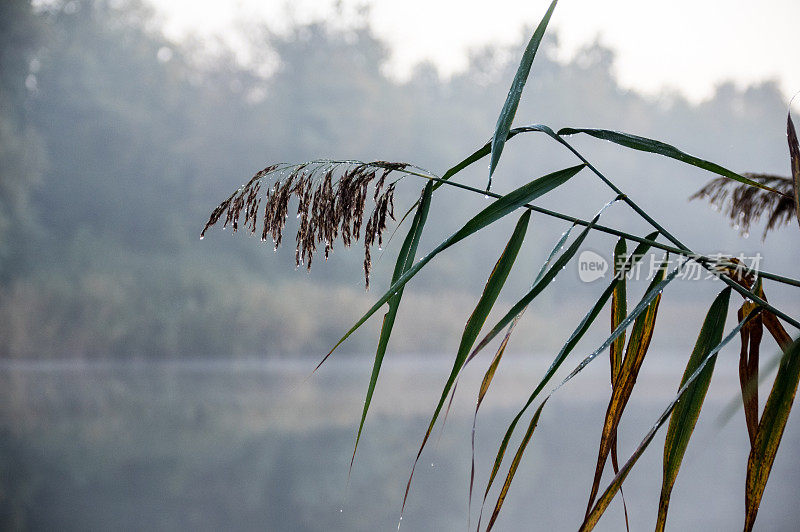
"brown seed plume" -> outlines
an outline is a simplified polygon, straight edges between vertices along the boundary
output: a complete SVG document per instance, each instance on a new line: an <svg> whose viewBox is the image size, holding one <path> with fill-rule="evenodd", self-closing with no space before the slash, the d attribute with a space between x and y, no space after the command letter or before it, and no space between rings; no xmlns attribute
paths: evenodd
<svg viewBox="0 0 800 532"><path fill-rule="evenodd" d="M705 199L718 208L729 218L734 226L738 226L742 234L748 233L752 224L763 216L768 219L762 238L765 238L769 231L790 223L794 216L793 191L793 184L790 178L772 175L746 173L748 178L778 190L782 194L778 194L721 177L712 180L689 199Z"/></svg>
<svg viewBox="0 0 800 532"><path fill-rule="evenodd" d="M259 206L264 205L260 223L262 241L272 238L276 250L280 246L289 212L289 201L297 197L298 230L296 236L295 262L298 267L303 264L310 269L317 246L322 245L326 261L333 248L333 243L340 235L346 248L361 238L367 204L372 203L373 207L363 228L365 284L368 289L372 262L370 248L376 244L380 247L388 219L394 220L394 196L396 180L389 182L388 177L394 171L403 171L409 164L378 161L367 163L348 161L316 161L295 165L271 165L256 173L252 179L214 209L201 233L203 239L206 231L224 217L223 228L231 225L233 232L238 232L240 217L244 229L254 235L258 230Z"/></svg>

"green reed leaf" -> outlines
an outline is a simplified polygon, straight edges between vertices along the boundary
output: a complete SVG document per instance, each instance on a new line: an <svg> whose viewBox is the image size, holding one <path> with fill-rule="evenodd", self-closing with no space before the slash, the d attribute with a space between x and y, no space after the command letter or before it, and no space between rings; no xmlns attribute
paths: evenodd
<svg viewBox="0 0 800 532"><path fill-rule="evenodd" d="M631 149L662 155L734 180L751 186L778 193L775 189L764 185L714 163L688 154L666 143L659 141L622 132L601 129L583 128L564 128L558 131L558 136L583 133L602 140L606 140Z"/></svg>
<svg viewBox="0 0 800 532"><path fill-rule="evenodd" d="M663 532L665 526L671 493L684 455L701 410L714 370L715 360L710 360L690 385L686 389L682 400L677 404L670 417L664 449L662 485L656 527L656 531ZM730 300L731 288L727 287L716 297L707 314L688 362L679 387L682 388L714 347L719 344L722 338Z"/></svg>
<svg viewBox="0 0 800 532"><path fill-rule="evenodd" d="M514 328L521 318L525 309L522 310L511 322L501 343L496 353L485 374L480 387L474 415L471 436L471 462L468 507L468 522L471 515L471 504L474 485L475 467L475 439L477 416L483 400L489 388L504 353ZM541 267L532 285L533 287L540 281L547 271L549 266L553 259L563 247L571 231L576 225L572 225L561 236ZM471 353L469 358L465 362L465 366L477 353L477 349Z"/></svg>
<svg viewBox="0 0 800 532"><path fill-rule="evenodd" d="M546 398L537 409L532 418L515 455L507 475L487 526L487 532L493 528L506 497L512 481L520 463L523 455L537 425L542 410L547 401Z"/></svg>
<svg viewBox="0 0 800 532"><path fill-rule="evenodd" d="M351 470L371 401L375 388L403 292L402 287L388 300L388 310L384 316L377 349L359 426L350 465ZM397 258L392 278L392 285L407 271L413 266L417 249L424 226L426 222L430 206L432 191L432 183L428 182L422 193L419 206Z"/></svg>
<svg viewBox="0 0 800 532"><path fill-rule="evenodd" d="M491 188L492 177L497 165L512 124L526 82L534 59L552 14L557 4L557 0L553 0L543 18L534 32L525 50L504 104L497 121L491 145L491 155L487 190Z"/></svg>
<svg viewBox="0 0 800 532"><path fill-rule="evenodd" d="M513 320L524 312L527 307L551 282L573 257L598 220L603 210L608 207L610 202L593 219L589 225L579 235L566 251L565 250L545 273L541 271L532 287L497 323L475 348L468 358L467 363L471 360L507 326ZM566 240L563 236L561 241Z"/></svg>
<svg viewBox="0 0 800 532"><path fill-rule="evenodd" d="M414 466L419 459L450 391L475 341L502 289L512 268L520 249L528 228L531 212L527 209L520 218L503 252L494 267L488 279L477 305L468 319L462 336L454 363L419 449ZM406 498L409 493L406 489Z"/></svg>
<svg viewBox="0 0 800 532"><path fill-rule="evenodd" d="M504 435L497 453L484 494L485 501L500 467L509 442L518 422L563 363L566 358L584 335L607 302L620 279L644 256L650 246L646 244L640 244L626 262L619 275L612 280L593 306L580 322L551 364L525 404L512 421ZM658 231L647 236L648 241L657 238ZM640 313L643 308L637 309Z"/></svg>
<svg viewBox="0 0 800 532"><path fill-rule="evenodd" d="M617 283L612 293L611 314L611 332L616 329L627 314L626 278L622 277ZM619 373L623 358L623 352L625 344L625 333L624 333L610 345L610 352L611 384L613 385ZM625 238L620 238L615 247L613 258L615 263L613 265L615 277L619 274L619 269L623 266L627 252Z"/></svg>

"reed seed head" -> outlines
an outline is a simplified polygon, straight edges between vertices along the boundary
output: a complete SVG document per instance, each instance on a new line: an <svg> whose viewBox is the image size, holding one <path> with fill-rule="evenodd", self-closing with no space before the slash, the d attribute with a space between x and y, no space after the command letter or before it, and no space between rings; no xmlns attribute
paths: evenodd
<svg viewBox="0 0 800 532"><path fill-rule="evenodd" d="M388 219L394 220L394 193L397 180L388 182L391 172L404 170L409 164L378 161L367 163L355 161L314 161L295 165L271 165L259 171L250 180L214 209L201 233L201 237L224 216L223 227L231 226L234 232L238 232L240 217L244 229L255 235L260 227L262 241L272 240L276 250L280 245L289 214L289 202L293 197L297 199L298 230L296 236L295 262L298 267L303 264L310 270L315 251L321 244L326 261L333 248L334 241L340 236L345 247L361 239L367 204L372 203L372 209L363 228L365 285L369 289L369 277L372 265L370 249L375 244L381 246ZM260 225L258 220L260 205L264 203Z"/></svg>
<svg viewBox="0 0 800 532"><path fill-rule="evenodd" d="M762 237L765 238L768 232L791 222L794 217L793 184L791 178L765 174L746 173L745 176L755 181L773 188L782 194L778 194L760 188L737 182L725 177L714 178L689 199L706 199L713 206L720 209L730 220L732 225L738 228L741 234L748 234L752 223L764 216L768 219Z"/></svg>

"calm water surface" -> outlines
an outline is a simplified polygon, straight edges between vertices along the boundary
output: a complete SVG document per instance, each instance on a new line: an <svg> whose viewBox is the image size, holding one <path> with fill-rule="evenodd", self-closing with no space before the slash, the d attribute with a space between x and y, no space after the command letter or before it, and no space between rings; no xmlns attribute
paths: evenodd
<svg viewBox="0 0 800 532"><path fill-rule="evenodd" d="M446 357L402 356L386 361L349 483L348 467L370 368L369 358L334 358L318 374L306 380L314 361L195 361L168 363L6 363L0 366L0 472L0 522L5 530L202 530L395 531L406 481L418 446L449 369ZM547 405L495 529L502 530L576 530L585 509L609 390L606 360L598 360L558 392ZM739 391L733 360L721 360L673 494L668 530L739 530L742 522L744 468L749 446L740 410L723 427L718 417ZM476 362L462 380L444 431L438 428L416 471L402 530L466 530L470 451L469 436L476 391L484 369ZM482 492L490 464L505 428L537 382L550 360L510 355L504 362L478 418L476 493ZM796 530L800 517L800 428L796 412L791 416L756 526L760 530ZM646 361L620 431L620 457L630 454L676 390L683 370L666 355ZM660 487L664 427L624 485L633 530L652 530ZM598 530L624 530L621 503L616 499L599 524ZM473 501L473 528L480 500Z"/></svg>

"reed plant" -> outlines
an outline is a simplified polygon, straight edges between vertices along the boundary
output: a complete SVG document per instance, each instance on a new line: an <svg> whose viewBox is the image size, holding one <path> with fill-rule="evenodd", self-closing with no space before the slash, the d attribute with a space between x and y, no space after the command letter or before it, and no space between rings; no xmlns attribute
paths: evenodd
<svg viewBox="0 0 800 532"><path fill-rule="evenodd" d="M761 217L767 218L765 233L800 220L800 149L791 116L786 119L791 177L733 171L657 140L606 129L576 128L553 129L542 124L511 128L532 64L558 0L553 0L527 45L490 140L440 176L407 162L328 160L267 166L213 210L201 236L216 223L257 234L279 247L293 197L297 201L296 265L310 267L318 245L326 259L337 240L347 247L360 240L364 246L364 280L369 287L372 247L383 245L383 235L391 220L407 228L388 288L321 360L317 369L345 340L379 310L385 312L351 461L352 465L406 284L442 252L502 219L518 215L516 224L466 324L451 369L416 455L415 467L436 424L447 408L464 367L496 339L500 339L479 389L474 420L489 389L515 327L525 311L577 253L591 231L618 236L613 253L613 276L604 291L577 325L510 424L499 445L486 485L479 493L482 500L477 528L493 529L523 455L532 443L539 418L550 397L604 352L609 351L611 392L600 437L597 460L581 531L592 530L655 435L664 425L668 425L663 453L663 474L656 530L664 530L673 487L703 404L720 350L738 337L740 344L740 387L751 448L746 465L744 531L751 531L800 380L800 340L792 338L784 326L800 329L800 321L769 303L764 290L768 283L787 285L787 291L800 289L799 280L751 267L732 256L705 256L690 249L590 162L568 141L574 135L586 135L630 149L664 156L718 175L692 197L709 199L745 233ZM674 396L631 455L622 462L617 451L618 428L650 346L664 289L692 263L727 285L710 305ZM603 211L590 218L579 218L538 206L535 200L571 180L576 174L589 172L609 188L614 202L621 202L652 228L652 233L640 235L598 223ZM507 142L528 133L542 134L576 158L576 165L541 176L503 195L491 190L493 175ZM529 289L491 328L486 322L512 270L533 214L565 220L571 224L547 257ZM493 201L427 254L419 257L417 251L434 195L442 186L456 187L486 196ZM662 250L679 258L672 270L665 259L641 299L629 309L626 284L630 273L648 250ZM610 335L545 394L551 380L606 306L610 309ZM758 389L761 345L764 328L780 347L778 370L763 409L759 407ZM404 180L424 182L416 202L401 215L395 211L394 193ZM483 190L455 181L455 175L489 157L487 186ZM724 331L733 291L742 296L736 327ZM512 457L508 449L513 435L524 434ZM614 473L606 486L600 484L609 460ZM499 488L485 520L483 511L496 484ZM471 503L475 473L473 419L473 456L469 490ZM413 466L402 503L404 509L414 474ZM520 425L527 411L535 407L527 424Z"/></svg>

